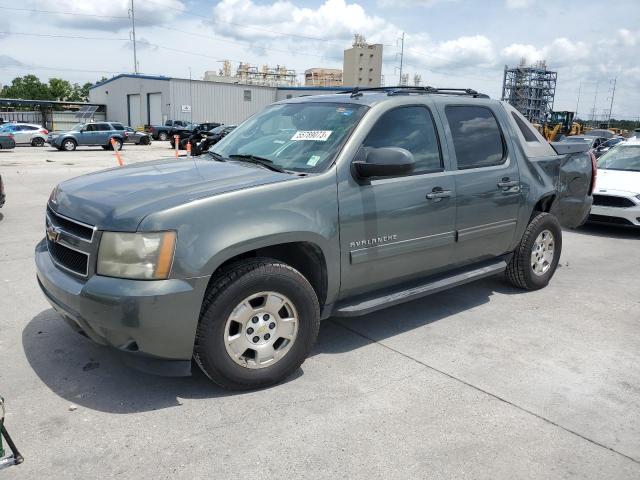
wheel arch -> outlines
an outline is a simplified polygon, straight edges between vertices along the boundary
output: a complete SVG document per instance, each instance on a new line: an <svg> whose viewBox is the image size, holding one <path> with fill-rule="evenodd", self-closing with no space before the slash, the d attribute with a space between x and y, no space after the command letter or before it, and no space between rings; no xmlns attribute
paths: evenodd
<svg viewBox="0 0 640 480"><path fill-rule="evenodd" d="M212 274L208 288L218 273L236 262L244 259L262 257L275 259L289 265L299 271L309 282L316 293L321 307L326 303L329 285L329 273L327 263L327 256L318 243L310 239L300 240L290 240L282 241L261 242L251 248L240 250L232 250L224 252L217 256L213 263Z"/></svg>

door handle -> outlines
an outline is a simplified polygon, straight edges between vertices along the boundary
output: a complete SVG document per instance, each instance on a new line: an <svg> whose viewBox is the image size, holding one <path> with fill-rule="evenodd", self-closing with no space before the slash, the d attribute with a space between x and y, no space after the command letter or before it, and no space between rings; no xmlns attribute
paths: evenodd
<svg viewBox="0 0 640 480"><path fill-rule="evenodd" d="M449 190L444 190L440 187L436 187L430 193L426 194L426 198L429 199L436 199L447 198L451 197L452 192Z"/></svg>
<svg viewBox="0 0 640 480"><path fill-rule="evenodd" d="M507 178L503 178L500 182L497 183L497 186L502 189L506 189L517 186L519 185L519 181L515 180L511 180Z"/></svg>

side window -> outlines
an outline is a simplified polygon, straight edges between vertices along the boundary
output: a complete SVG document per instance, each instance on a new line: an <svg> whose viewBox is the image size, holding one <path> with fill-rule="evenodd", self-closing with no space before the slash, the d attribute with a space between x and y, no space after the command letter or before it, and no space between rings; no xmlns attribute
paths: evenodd
<svg viewBox="0 0 640 480"><path fill-rule="evenodd" d="M113 124L112 124L114 129L120 131L125 130L123 125L115 123Z"/></svg>
<svg viewBox="0 0 640 480"><path fill-rule="evenodd" d="M443 170L443 164L433 118L430 111L426 107L418 106L409 106L394 109L385 113L376 123L368 135L363 144L366 147L378 148L383 147L398 147L406 149L412 153L416 162L413 174Z"/></svg>
<svg viewBox="0 0 640 480"><path fill-rule="evenodd" d="M448 106L445 110L448 123L450 127L457 161L458 169L466 169L492 166L502 164L506 159L503 138L495 116L489 108L477 106Z"/></svg>
<svg viewBox="0 0 640 480"><path fill-rule="evenodd" d="M538 142L537 138L531 130L531 129L519 116L512 112L512 115L516 123L524 138L528 142Z"/></svg>
<svg viewBox="0 0 640 480"><path fill-rule="evenodd" d="M96 129L96 124L88 124L87 126L86 124L85 130L90 132L98 130Z"/></svg>

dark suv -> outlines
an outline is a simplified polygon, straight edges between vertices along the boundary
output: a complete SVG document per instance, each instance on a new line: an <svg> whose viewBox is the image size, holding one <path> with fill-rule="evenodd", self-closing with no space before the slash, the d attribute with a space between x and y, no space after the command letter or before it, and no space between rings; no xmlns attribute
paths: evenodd
<svg viewBox="0 0 640 480"><path fill-rule="evenodd" d="M80 123L76 125L69 131L49 134L47 141L52 146L60 150L71 151L75 150L77 146L101 146L104 150L113 148L111 141L113 138L116 150L121 150L127 135L124 127L121 123L115 122L97 122L95 123Z"/></svg>
<svg viewBox="0 0 640 480"><path fill-rule="evenodd" d="M46 236L35 248L38 281L49 302L77 331L124 354L130 363L165 374L189 374L192 357L212 380L228 388L253 388L277 383L299 367L314 346L321 318L362 315L491 275L502 274L517 288L533 290L545 287L554 275L562 251L562 225L575 228L585 220L592 203L594 160L583 144L549 144L514 107L471 91L391 88L295 98L274 104L247 120L208 151L188 162L169 159L99 172L66 181L54 188L47 205ZM505 315L518 316L517 307Z"/></svg>

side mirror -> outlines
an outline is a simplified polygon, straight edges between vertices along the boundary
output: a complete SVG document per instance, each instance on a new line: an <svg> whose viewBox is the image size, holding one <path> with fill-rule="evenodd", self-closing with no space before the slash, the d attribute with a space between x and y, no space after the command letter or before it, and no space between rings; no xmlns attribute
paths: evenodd
<svg viewBox="0 0 640 480"><path fill-rule="evenodd" d="M406 175L413 171L415 163L412 153L405 149L396 147L366 148L363 149L364 154L359 156L353 163L356 175L360 178L383 177Z"/></svg>

